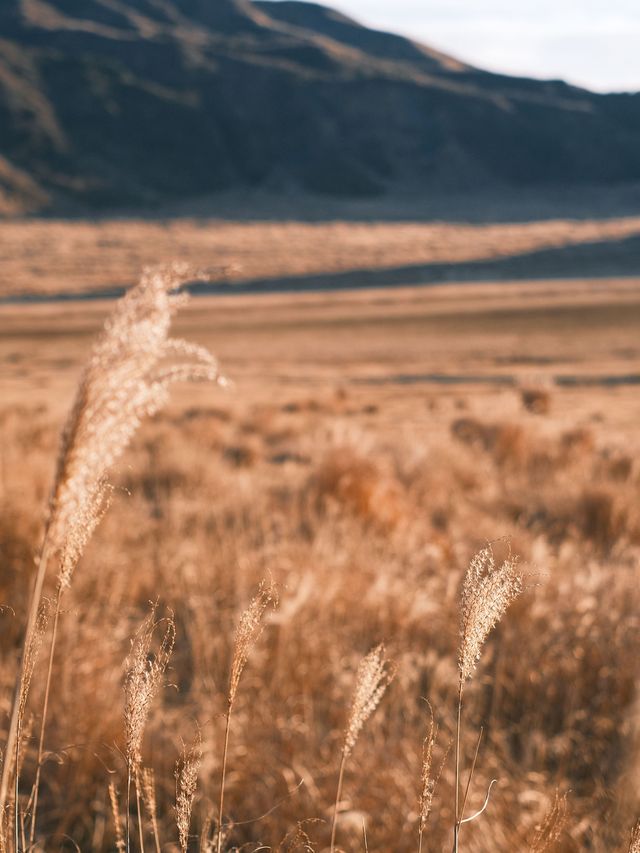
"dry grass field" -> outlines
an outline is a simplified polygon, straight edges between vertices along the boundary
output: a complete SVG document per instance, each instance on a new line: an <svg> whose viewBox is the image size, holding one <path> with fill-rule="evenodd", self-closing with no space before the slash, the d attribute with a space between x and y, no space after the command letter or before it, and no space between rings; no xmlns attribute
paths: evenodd
<svg viewBox="0 0 640 853"><path fill-rule="evenodd" d="M517 259L525 260L526 276L533 278L554 276L554 265L561 264L562 277L603 275L618 274L637 270L637 242L640 238L640 216L610 216L606 218L562 219L482 224L452 222L412 221L223 221L214 218L106 219L101 221L43 220L4 222L0 225L0 295L75 293L92 293L131 286L145 264L172 262L177 259L210 271L212 279L234 285L247 282L267 289L274 280L295 278L302 289L306 278L323 273L329 285L341 281L353 287L361 283L363 272L386 271L389 284L416 284L430 272L444 280L471 275L473 279L522 277Z"/></svg>
<svg viewBox="0 0 640 853"><path fill-rule="evenodd" d="M175 334L214 351L233 385L176 385L167 408L144 422L112 473L113 497L61 603L33 850L118 850L108 787L114 783L124 826L128 744L124 721L126 657L152 601L159 619L173 614L176 643L150 707L141 753L142 765L155 771L156 817L142 816L145 847L169 851L184 848L184 795L176 824L174 768L185 744L201 754L188 849L214 850L235 626L265 578L275 583L280 603L264 613L264 630L249 650L231 716L221 850L328 851L342 746L359 660L382 641L397 673L362 730L345 767L335 849L383 853L417 851L423 741L430 727L429 701L438 729L433 750L434 773L445 758L421 848L432 853L451 851L455 786L452 744L456 729L458 618L461 581L473 555L491 540L499 563L510 552L519 555L525 589L494 629L465 691L462 748L465 785L480 726L484 727L466 814L481 809L490 780L496 780L486 812L460 830L460 850L466 853L625 851L640 808L640 709L637 692L640 644L640 281L609 279L384 288L379 291L194 297L175 319ZM636 234L639 221L480 227L453 226L292 225L250 243L259 226L200 231L194 226L138 223L134 228L57 223L3 224L3 293L96 289L129 283L143 260L179 258L206 265L242 263L244 278L470 258ZM2 385L0 400L0 562L2 726L6 730L28 598L64 419L92 343L113 302L0 305ZM27 848L47 664L46 641L34 670L21 739L20 802ZM543 838L536 829L566 794L566 813ZM131 797L131 849L140 849L136 804ZM54 568L44 593L55 596Z"/></svg>

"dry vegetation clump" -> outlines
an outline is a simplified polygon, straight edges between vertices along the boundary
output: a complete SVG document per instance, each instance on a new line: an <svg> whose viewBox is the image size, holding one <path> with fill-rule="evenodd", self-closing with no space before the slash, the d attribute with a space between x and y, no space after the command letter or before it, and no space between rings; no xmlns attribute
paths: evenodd
<svg viewBox="0 0 640 853"><path fill-rule="evenodd" d="M520 388L520 393L523 407L528 411L534 414L541 415L548 415L551 408L551 393L549 389L542 387L530 386Z"/></svg>
<svg viewBox="0 0 640 853"><path fill-rule="evenodd" d="M406 510L401 490L392 472L385 472L369 458L350 446L344 446L330 450L314 473L312 487L316 494L322 508L329 509L333 506L352 512L364 520L387 528L394 527L403 520Z"/></svg>
<svg viewBox="0 0 640 853"><path fill-rule="evenodd" d="M463 853L615 853L635 849L628 835L639 811L640 737L637 688L640 639L638 477L633 440L555 416L561 399L543 420L512 408L503 414L469 396L464 423L446 394L431 412L413 389L400 400L368 387L312 405L274 386L268 403L203 387L138 426L111 475L111 506L87 539L95 512L80 526L81 566L73 550L71 584L58 585L59 560L51 563L44 586L44 599L64 588L54 655L34 659L19 746L19 849L33 849L127 850L131 849L328 851L333 844L351 852L366 849L402 853L451 851L455 825ZM29 602L25 593L44 505L56 424L50 413L29 411L34 446L26 456L22 430L27 413L4 416L0 526L3 592L1 680L4 742L7 738L17 654ZM484 544L506 534L527 567L526 590L506 543ZM237 466L224 451L249 444L255 451L250 464ZM37 821L33 821L33 783L40 772ZM273 587L259 584L272 575L280 603L272 610ZM39 738L46 694L47 724L43 750ZM423 417L401 421L399 404ZM391 683L382 641L396 664ZM14 829L11 785L5 824ZM43 648L51 648L51 619ZM4 849L17 847L10 831Z"/></svg>

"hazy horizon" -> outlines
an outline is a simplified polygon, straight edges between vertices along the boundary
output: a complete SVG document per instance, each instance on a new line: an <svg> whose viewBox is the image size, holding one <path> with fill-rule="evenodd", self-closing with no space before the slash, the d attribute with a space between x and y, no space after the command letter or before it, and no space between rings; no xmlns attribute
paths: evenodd
<svg viewBox="0 0 640 853"><path fill-rule="evenodd" d="M640 91L640 5L634 0L612 0L606 4L592 0L567 0L561 5L553 0L521 0L516 4L503 0L439 0L399 0L391 5L385 0L329 0L323 4L337 9L372 27L397 32L485 69L515 75L565 80L598 91Z"/></svg>

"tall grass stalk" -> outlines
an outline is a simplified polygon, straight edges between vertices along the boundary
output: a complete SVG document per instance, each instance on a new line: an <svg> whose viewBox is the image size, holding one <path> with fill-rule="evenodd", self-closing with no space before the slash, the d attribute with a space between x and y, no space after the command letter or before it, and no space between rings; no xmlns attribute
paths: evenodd
<svg viewBox="0 0 640 853"><path fill-rule="evenodd" d="M263 617L268 607L277 604L277 595L273 585L263 582L260 586L258 592L240 618L235 631L233 656L231 666L228 691L223 752L220 776L219 806L218 811L217 853L221 853L222 848L223 832L224 797L232 712L235 701L240 680L251 650L260 635L263 625Z"/></svg>
<svg viewBox="0 0 640 853"><path fill-rule="evenodd" d="M117 790L112 780L109 785L109 796L113 820L117 853L125 853L126 847L122 827L122 821L120 815Z"/></svg>
<svg viewBox="0 0 640 853"><path fill-rule="evenodd" d="M335 850L335 844L337 825L337 819L339 804L341 799L347 755L343 749L339 770L335 801L334 806L332 820L330 847L331 853Z"/></svg>
<svg viewBox="0 0 640 853"><path fill-rule="evenodd" d="M477 756L477 749L462 806L460 801L461 785L461 749L463 718L463 701L465 684L472 676L488 636L501 619L511 603L523 592L523 580L518 568L517 560L509 555L500 566L496 564L491 546L487 546L475 555L471 561L463 582L460 604L460 639L458 653L458 668L459 672L455 744L455 806L453 836L453 853L458 853L460 830L464 820L463 812L470 786Z"/></svg>
<svg viewBox="0 0 640 853"><path fill-rule="evenodd" d="M419 810L418 853L422 853L424 832L430 815L435 787L437 780L432 774L433 752L437 734L437 729L431 704L427 702L429 710L430 718L427 734L423 742L421 774L421 787L419 799Z"/></svg>
<svg viewBox="0 0 640 853"><path fill-rule="evenodd" d="M330 852L334 853L339 805L341 798L346 763L353 750L364 724L375 710L394 675L394 669L386 658L384 645L380 644L367 654L360 662L356 676L356 682L343 743L331 829Z"/></svg>
<svg viewBox="0 0 640 853"><path fill-rule="evenodd" d="M148 813L151 825L156 853L160 853L161 849L157 813L157 805L155 783L155 778L153 770L149 768L142 768L141 776L142 780L142 792L144 804Z"/></svg>
<svg viewBox="0 0 640 853"><path fill-rule="evenodd" d="M27 680L29 664L28 651L36 631L39 609L49 557L49 545L46 535L40 553L30 603L17 676L14 688L11 713L4 754L2 773L0 781L0 836L4 837L5 833L4 823L6 812L6 805L13 768L18 765L17 756L19 746L23 698L26 705ZM18 801L17 791L19 784L16 771L15 794L16 810ZM17 832L17 811L14 817Z"/></svg>
<svg viewBox="0 0 640 853"><path fill-rule="evenodd" d="M89 499L80 505L71 525L67 528L65 540L63 544L60 559L55 599L53 625L50 640L43 706L41 715L35 778L32 790L32 807L30 829L29 846L33 847L35 838L40 780L44 755L44 745L55 651L57 640L62 597L70 585L73 573L88 543L110 504L111 491L104 476Z"/></svg>
<svg viewBox="0 0 640 853"><path fill-rule="evenodd" d="M140 774L142 741L152 702L160 687L165 670L171 656L175 640L175 623L172 615L156 622L156 608L154 604L150 614L146 617L133 640L125 678L125 700L124 717L125 739L125 754L127 762L127 791L125 821L126 849L130 850L131 835L130 822L131 785L133 781L135 787L138 825L141 849L144 849L140 801ZM163 622L165 627L164 634L155 653L151 652L155 631Z"/></svg>
<svg viewBox="0 0 640 853"><path fill-rule="evenodd" d="M11 710L0 785L0 836L4 836L4 820L11 777L15 767L14 788L18 805L19 777L16 758L21 724L20 716L27 699L27 652L32 646L51 557L71 549L73 557L67 567L69 576L95 528L89 520L103 501L108 471L125 450L142 419L158 411L166 402L170 386L176 381L201 380L224 382L215 359L205 348L168 337L172 315L186 298L175 291L194 274L183 264L168 267L145 269L139 283L117 305L95 345L78 387L75 400L65 426L49 503L49 510L28 609ZM33 801L37 805L42 752L39 759ZM57 630L50 651L51 663L55 650ZM41 740L43 744L46 717L43 713ZM30 837L35 831L35 820L32 816ZM48 694L46 690L45 704L48 708Z"/></svg>
<svg viewBox="0 0 640 853"><path fill-rule="evenodd" d="M179 835L179 842L182 853L187 853L191 819L202 755L201 743L199 733L198 738L189 749L183 748L182 756L178 760L175 771L176 785L176 818Z"/></svg>
<svg viewBox="0 0 640 853"><path fill-rule="evenodd" d="M29 840L29 847L33 848L35 837L40 779L44 753L44 741L49 702L55 647L57 638L60 609L60 597L56 596L51 639L50 643L45 688L36 762L36 774L32 792L32 805Z"/></svg>

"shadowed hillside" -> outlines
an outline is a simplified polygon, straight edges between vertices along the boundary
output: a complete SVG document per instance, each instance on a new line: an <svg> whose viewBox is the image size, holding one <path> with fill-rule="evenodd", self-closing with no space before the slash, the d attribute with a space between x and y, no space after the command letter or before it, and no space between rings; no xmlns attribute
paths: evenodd
<svg viewBox="0 0 640 853"><path fill-rule="evenodd" d="M640 180L640 95L599 96L561 83L510 78L480 71L401 37L372 31L320 5L294 2L253 4L238 0L2 0L0 18L0 210L81 210L90 207L128 207L246 187L298 190L348 196L375 194L407 187L433 189L612 183Z"/></svg>

